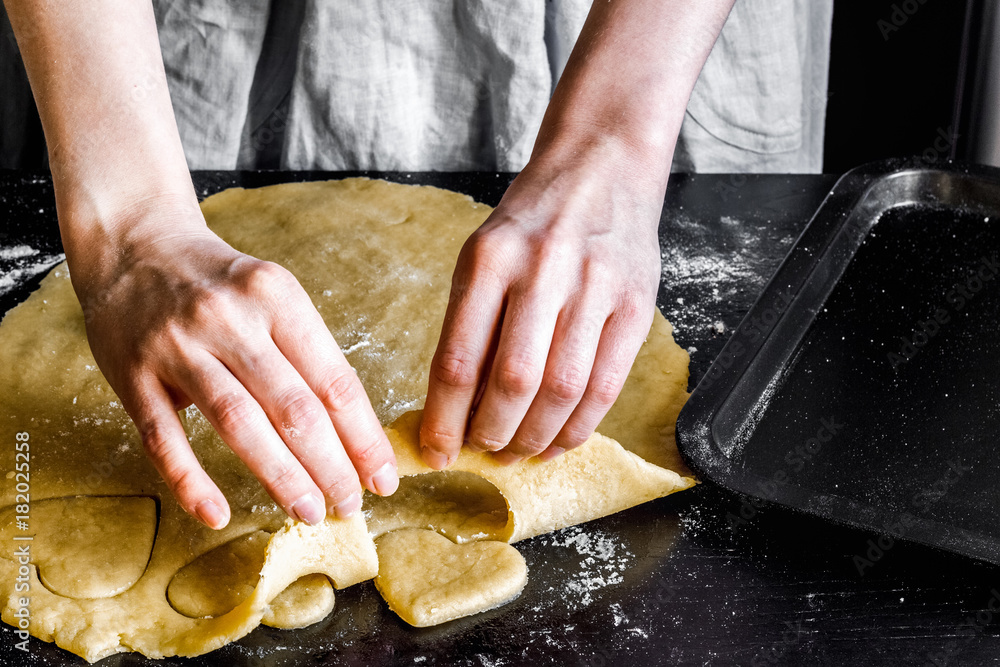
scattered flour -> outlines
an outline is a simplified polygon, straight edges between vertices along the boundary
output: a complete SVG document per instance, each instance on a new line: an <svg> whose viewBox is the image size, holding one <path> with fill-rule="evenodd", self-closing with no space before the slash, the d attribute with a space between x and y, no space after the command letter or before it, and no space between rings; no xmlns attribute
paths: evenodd
<svg viewBox="0 0 1000 667"><path fill-rule="evenodd" d="M719 219L720 224L709 224L681 212L672 217L671 227L661 242L661 280L666 292L662 310L667 318L684 337L691 331L696 339L706 332L713 336L729 334L719 334L715 325L721 315L735 303L751 301L764 285L775 267L774 245L791 246L792 238L775 239L769 232L769 221L728 216Z"/></svg>
<svg viewBox="0 0 1000 667"><path fill-rule="evenodd" d="M614 603L609 606L609 609L613 615L614 626L618 627L628 622L628 618L623 611L620 603Z"/></svg>
<svg viewBox="0 0 1000 667"><path fill-rule="evenodd" d="M39 254L38 250L27 245L18 245L13 247L5 248L0 247L0 260L13 260L33 256Z"/></svg>
<svg viewBox="0 0 1000 667"><path fill-rule="evenodd" d="M594 600L594 593L606 587L623 583L625 573L635 560L635 555L622 544L618 537L606 532L582 526L572 526L538 538L548 548L572 548L580 557L579 568L567 567L564 581L545 590L548 602L542 604L537 610L558 603L564 607L576 608L589 606ZM571 559L574 567L578 562Z"/></svg>
<svg viewBox="0 0 1000 667"><path fill-rule="evenodd" d="M29 280L37 275L46 271L65 259L64 254L50 254L42 253L39 249L26 245L18 245L7 247L0 247L0 296L24 285Z"/></svg>
<svg viewBox="0 0 1000 667"><path fill-rule="evenodd" d="M705 248L694 251L667 246L661 249L661 280L669 291L683 291L689 298L676 297L666 303L665 315L678 330L702 330L714 328L722 305L731 300L739 286L750 282L756 284L758 276L746 261L736 252L724 254Z"/></svg>
<svg viewBox="0 0 1000 667"><path fill-rule="evenodd" d="M357 342L342 348L342 351L345 355L350 354L361 348L367 347L372 344L372 337L370 332L364 331L359 333Z"/></svg>

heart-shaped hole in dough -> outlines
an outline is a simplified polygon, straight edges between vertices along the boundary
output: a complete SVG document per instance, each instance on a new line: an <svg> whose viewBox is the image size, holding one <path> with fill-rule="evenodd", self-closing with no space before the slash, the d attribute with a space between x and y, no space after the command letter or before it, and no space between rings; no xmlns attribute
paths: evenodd
<svg viewBox="0 0 1000 667"><path fill-rule="evenodd" d="M481 541L458 545L434 531L422 529L403 529L384 534L376 540L380 571L375 580L376 586L391 609L409 624L418 627L432 626L502 605L517 596L527 581L527 567L521 554L508 543L496 541Z"/></svg>
<svg viewBox="0 0 1000 667"><path fill-rule="evenodd" d="M250 596L258 583L271 533L260 529L236 538L204 553L182 568L175 574L167 588L167 597L172 607L180 613L191 618L217 617L229 612ZM275 628L290 629L304 627L323 619L333 610L335 599L332 584L324 574L311 574L299 578L272 600L261 622Z"/></svg>
<svg viewBox="0 0 1000 667"><path fill-rule="evenodd" d="M365 493L364 510L369 531L374 537L403 528L421 528L433 530L460 544L468 541L489 539L504 540L509 536L509 509L505 499L496 486L479 475L462 471L440 471L402 477L395 493L387 497Z"/></svg>
<svg viewBox="0 0 1000 667"><path fill-rule="evenodd" d="M260 572L264 563L267 545L271 536L269 532L258 530L233 539L202 554L176 572L167 588L167 598L173 608L180 613L191 618L206 618L220 616L232 610L251 594L258 582Z"/></svg>
<svg viewBox="0 0 1000 667"><path fill-rule="evenodd" d="M4 508L0 513L0 555L13 560L18 546L30 544L30 560L37 566L39 579L51 592L64 597L79 599L107 598L115 596L133 586L146 570L155 538L157 525L157 507L154 498L142 496L78 496L32 501L27 517L27 531L18 527L16 506ZM31 542L13 539L33 535Z"/></svg>

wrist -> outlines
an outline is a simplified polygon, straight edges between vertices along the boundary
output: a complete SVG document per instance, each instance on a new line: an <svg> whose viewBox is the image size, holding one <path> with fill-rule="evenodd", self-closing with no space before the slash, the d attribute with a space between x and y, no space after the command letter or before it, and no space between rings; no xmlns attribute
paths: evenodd
<svg viewBox="0 0 1000 667"><path fill-rule="evenodd" d="M73 282L78 293L109 284L146 248L150 247L163 238L184 235L210 234L192 190L186 193L164 189L154 194L138 195L129 201L115 204L101 202L99 207L60 208L59 221L62 239Z"/></svg>
<svg viewBox="0 0 1000 667"><path fill-rule="evenodd" d="M561 171L578 167L604 176L624 185L634 185L654 193L662 201L670 171L677 134L622 124L616 126L596 119L561 118L542 125L528 164L543 165Z"/></svg>
<svg viewBox="0 0 1000 667"><path fill-rule="evenodd" d="M549 135L544 143L540 139L519 179L533 182L544 187L535 191L544 198L553 197L562 202L560 206L577 206L596 199L599 206L613 204L612 209L629 212L628 223L633 229L648 227L655 235L664 199L672 155L672 146L665 148L637 142L635 138L612 133L596 133L582 128L576 131L566 126L559 134ZM621 216L610 216L604 223Z"/></svg>
<svg viewBox="0 0 1000 667"><path fill-rule="evenodd" d="M659 133L647 133L618 128L609 130L605 124L589 122L563 122L541 129L530 158L534 162L550 160L566 163L604 163L609 168L632 169L641 170L643 176L653 178L664 177L669 173L675 142L667 139Z"/></svg>

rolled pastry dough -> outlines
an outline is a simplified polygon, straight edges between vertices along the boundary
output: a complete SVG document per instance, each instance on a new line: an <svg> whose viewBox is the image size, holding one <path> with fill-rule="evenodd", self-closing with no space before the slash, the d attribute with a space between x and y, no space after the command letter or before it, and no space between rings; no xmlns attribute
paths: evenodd
<svg viewBox="0 0 1000 667"><path fill-rule="evenodd" d="M195 408L181 414L195 453L230 501L233 518L223 531L209 531L182 511L145 457L136 431L94 362L84 334L84 315L74 295L65 264L55 268L28 300L8 313L0 326L0 443L0 461L8 475L0 496L0 591L3 620L11 624L25 594L14 589L17 572L13 536L33 536L29 582L30 633L93 661L117 652L138 651L150 657L203 654L247 634L262 621L286 628L315 621L333 607L333 590L376 577L410 622L435 621L495 604L524 583L507 545L475 546L482 541L512 541L607 514L694 485L673 444L673 425L687 395L687 354L672 341L669 324L658 314L621 397L598 430L587 444L546 465L533 460L505 469L483 455L463 452L452 473L434 473L416 455L415 434L429 366L446 305L451 273L463 242L492 210L456 192L353 178L345 181L287 184L253 190L228 190L207 199L202 207L211 228L240 251L283 264L298 277L361 378L380 418L388 427L406 481L398 499L366 498L364 515L311 527L288 520ZM425 543L447 546L440 539L505 554L498 597L477 598L463 580L438 573L442 586L415 591L404 564ZM30 508L27 531L16 525L15 433L30 434ZM213 557L241 562L240 576L214 577ZM376 557L375 538L385 547L381 565ZM437 617L424 612L433 607L453 610ZM205 600L192 591L212 586Z"/></svg>

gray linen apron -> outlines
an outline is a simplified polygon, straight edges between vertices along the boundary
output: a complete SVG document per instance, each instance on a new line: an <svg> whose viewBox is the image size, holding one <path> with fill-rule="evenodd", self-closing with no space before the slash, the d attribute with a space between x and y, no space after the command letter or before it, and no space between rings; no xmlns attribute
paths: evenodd
<svg viewBox="0 0 1000 667"><path fill-rule="evenodd" d="M548 100L590 7L587 0L153 0L172 101L189 165L193 170L274 167L289 169L482 170L517 171L525 165ZM706 172L817 172L821 171L832 0L738 0L692 93L675 155L674 170ZM14 161L27 104L31 103L4 15L0 45L0 163Z"/></svg>

